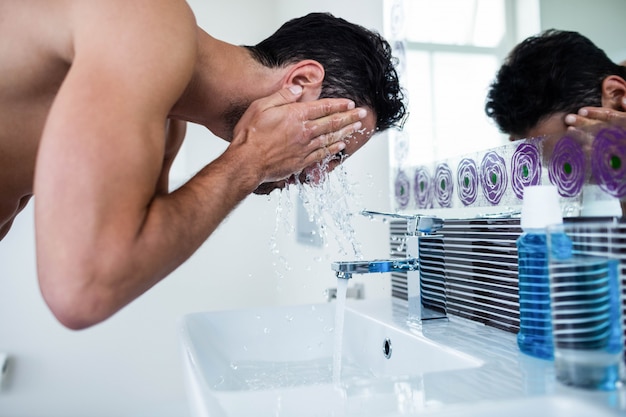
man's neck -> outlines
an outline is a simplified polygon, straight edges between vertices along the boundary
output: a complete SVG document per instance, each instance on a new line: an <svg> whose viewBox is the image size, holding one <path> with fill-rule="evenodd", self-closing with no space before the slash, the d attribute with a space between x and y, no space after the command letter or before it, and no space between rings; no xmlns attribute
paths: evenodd
<svg viewBox="0 0 626 417"><path fill-rule="evenodd" d="M216 135L225 139L230 138L230 125L224 116L229 113L234 105L248 105L255 100L273 93L280 88L280 72L265 67L254 60L248 50L244 47L223 42L212 37L198 28L198 56L193 76L185 91L170 113L172 117L204 125Z"/></svg>

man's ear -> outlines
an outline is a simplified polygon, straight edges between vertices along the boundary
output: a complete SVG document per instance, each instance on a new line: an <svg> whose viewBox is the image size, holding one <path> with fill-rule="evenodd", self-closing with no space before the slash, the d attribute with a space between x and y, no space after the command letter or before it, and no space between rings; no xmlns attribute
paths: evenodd
<svg viewBox="0 0 626 417"><path fill-rule="evenodd" d="M289 66L287 74L285 78L283 87L289 87L295 85L300 85L303 89L302 101L310 101L317 100L321 93L322 83L324 79L325 73L323 66L318 62L314 60L303 60Z"/></svg>
<svg viewBox="0 0 626 417"><path fill-rule="evenodd" d="M602 83L602 107L607 107L615 110L626 111L623 105L623 99L626 95L626 80L616 75L612 75L605 78Z"/></svg>

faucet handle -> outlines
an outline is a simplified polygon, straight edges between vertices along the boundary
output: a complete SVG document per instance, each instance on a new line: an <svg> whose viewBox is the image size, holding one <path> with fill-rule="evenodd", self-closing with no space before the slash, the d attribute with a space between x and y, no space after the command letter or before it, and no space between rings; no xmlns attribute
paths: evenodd
<svg viewBox="0 0 626 417"><path fill-rule="evenodd" d="M407 221L407 234L411 235L418 234L432 234L443 228L443 219L433 216L428 216L420 214L415 214L411 215L407 214L391 213L363 210L361 214L370 218L378 217L389 218L403 219Z"/></svg>
<svg viewBox="0 0 626 417"><path fill-rule="evenodd" d="M432 234L436 232L442 228L444 223L443 219L437 217L431 216L421 216L418 218L417 231L421 234Z"/></svg>
<svg viewBox="0 0 626 417"><path fill-rule="evenodd" d="M401 219L410 220L414 219L420 215L412 215L396 213L392 213L375 211L366 210L362 210L361 213L363 215L370 218L378 217L389 218L396 218Z"/></svg>
<svg viewBox="0 0 626 417"><path fill-rule="evenodd" d="M412 235L417 231L418 220L420 216L419 214L412 215L395 213L391 213L374 211L362 210L361 214L372 219L376 217L389 218L398 219L402 219L407 221L407 234Z"/></svg>

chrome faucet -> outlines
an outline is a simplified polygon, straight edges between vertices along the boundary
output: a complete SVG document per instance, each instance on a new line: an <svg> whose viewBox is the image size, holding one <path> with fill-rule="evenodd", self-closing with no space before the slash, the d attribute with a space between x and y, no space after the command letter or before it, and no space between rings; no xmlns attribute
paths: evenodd
<svg viewBox="0 0 626 417"><path fill-rule="evenodd" d="M389 259L366 261L333 262L331 266L337 277L343 279L350 279L353 274L361 274L391 272L398 271L407 273L408 301L408 322L413 323L419 323L423 320L447 318L446 313L424 308L422 300L419 266L419 237L434 234L443 227L443 220L433 216L417 215L409 215L371 211L362 211L361 214L371 218L377 217L403 219L407 221L406 244L406 259Z"/></svg>
<svg viewBox="0 0 626 417"><path fill-rule="evenodd" d="M414 215L410 215L394 213L390 213L362 210L361 214L370 218L380 217L386 219L392 218L399 219L403 219L407 221L407 236L420 235L429 235L435 233L443 227L443 220L440 218L432 216L427 216L418 214Z"/></svg>
<svg viewBox="0 0 626 417"><path fill-rule="evenodd" d="M333 262L331 266L332 270L336 272L337 278L348 279L352 278L353 274L381 273L397 271L411 271L418 270L418 258L407 258L399 260L395 259L385 260L361 261L347 261Z"/></svg>

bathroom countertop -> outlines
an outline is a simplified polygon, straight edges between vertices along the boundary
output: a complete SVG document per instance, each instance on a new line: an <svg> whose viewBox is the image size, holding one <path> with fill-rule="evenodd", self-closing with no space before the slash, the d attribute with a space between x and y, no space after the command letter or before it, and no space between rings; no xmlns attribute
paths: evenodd
<svg viewBox="0 0 626 417"><path fill-rule="evenodd" d="M415 333L469 355L484 362L481 366L472 368L422 375L422 409L419 414L438 416L517 416L516 411L521 416L565 416L572 417L593 415L595 417L626 416L626 391L624 387L612 392L597 391L568 387L555 380L553 361L538 359L521 353L517 346L516 335L469 320L452 315L446 320L436 320L409 326L406 322L406 303L399 300L374 300L348 301L348 308L371 315L391 326Z"/></svg>

